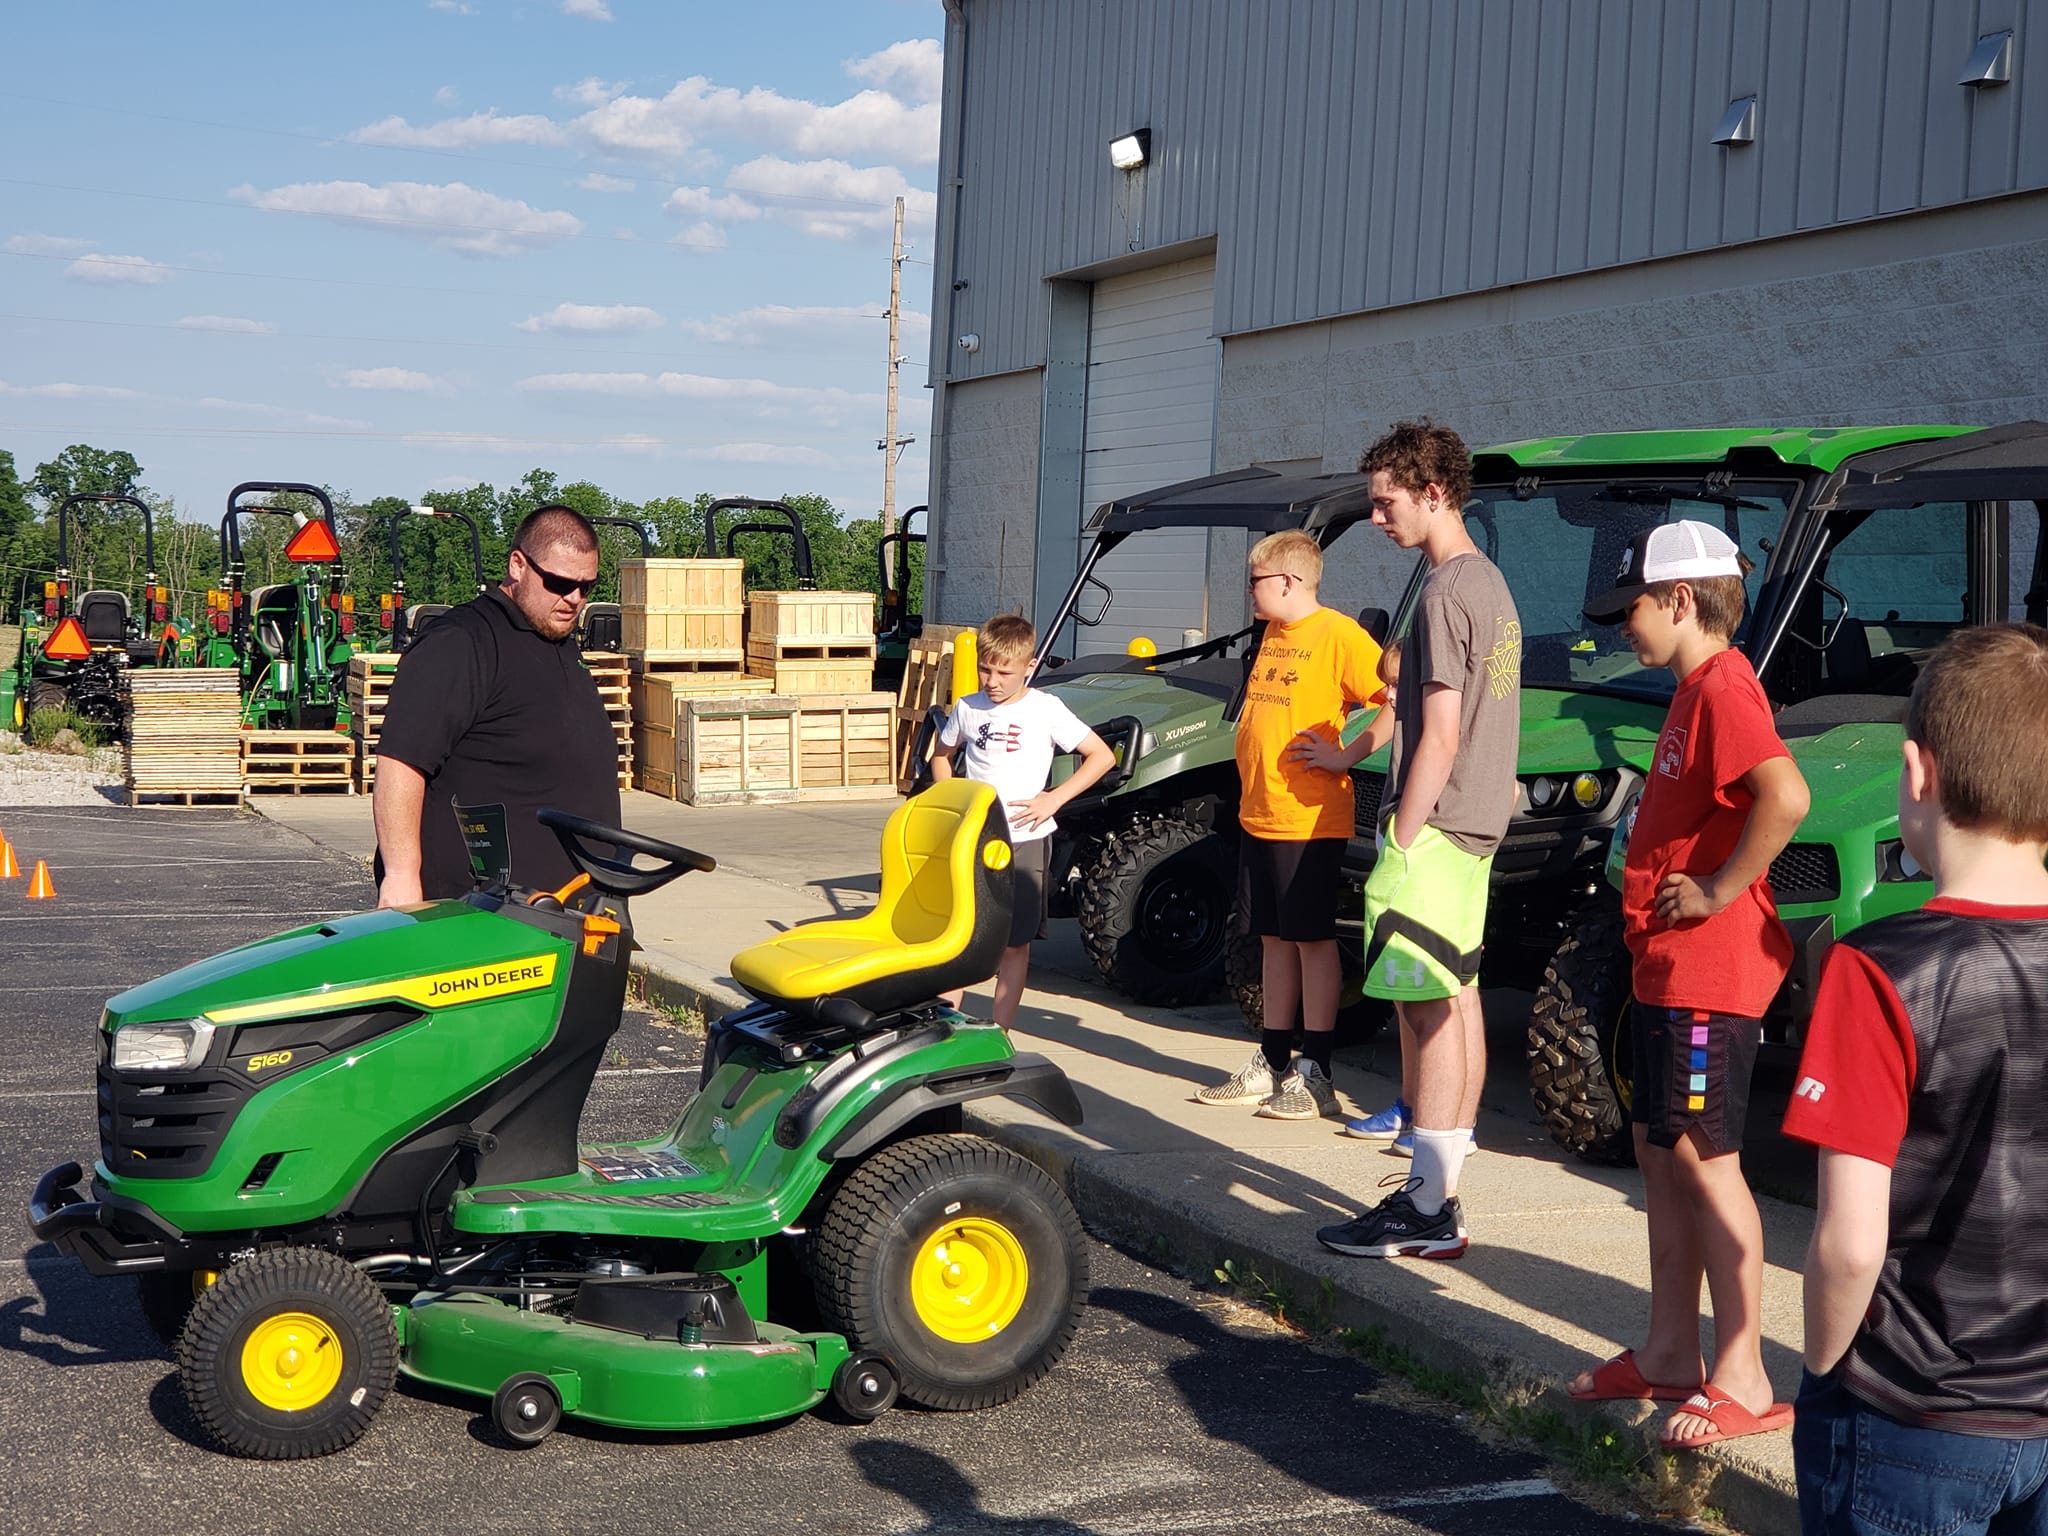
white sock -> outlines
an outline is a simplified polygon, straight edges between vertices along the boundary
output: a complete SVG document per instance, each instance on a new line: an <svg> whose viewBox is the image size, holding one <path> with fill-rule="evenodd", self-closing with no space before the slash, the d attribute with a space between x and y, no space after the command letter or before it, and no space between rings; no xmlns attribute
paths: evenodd
<svg viewBox="0 0 2048 1536"><path fill-rule="evenodd" d="M1456 1195L1460 1173L1471 1135L1470 1131L1448 1130L1437 1131L1415 1128L1413 1170L1420 1184L1409 1196L1420 1214L1431 1217L1440 1213L1446 1200Z"/></svg>

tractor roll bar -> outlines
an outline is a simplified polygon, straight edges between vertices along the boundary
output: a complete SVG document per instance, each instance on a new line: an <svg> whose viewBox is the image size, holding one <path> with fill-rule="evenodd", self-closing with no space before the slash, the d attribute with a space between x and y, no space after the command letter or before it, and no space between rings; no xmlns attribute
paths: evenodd
<svg viewBox="0 0 2048 1536"><path fill-rule="evenodd" d="M238 507L239 498L246 493L296 493L310 496L320 504L324 519L332 529L335 525L333 504L327 492L321 487L299 482L256 482L239 483L229 494L226 512L222 520L224 569L227 555L231 552L234 563L239 566L242 559L237 514L241 512L259 512L290 516L300 515L286 508L269 506Z"/></svg>
<svg viewBox="0 0 2048 1536"><path fill-rule="evenodd" d="M815 589L816 584L809 541L800 516L796 510L783 501L735 497L715 500L706 507L704 553L707 558L715 557L718 550L716 515L722 509L778 513L788 520L789 528L785 531L780 525L753 523L735 526L730 532L790 532L794 542L796 571L800 585L807 589Z"/></svg>
<svg viewBox="0 0 2048 1536"><path fill-rule="evenodd" d="M154 554L152 513L148 505L133 495L117 493L76 493L66 497L58 508L58 568L68 573L68 524L71 507L84 503L131 505L141 513L145 531L145 585L153 587L157 582Z"/></svg>
<svg viewBox="0 0 2048 1536"><path fill-rule="evenodd" d="M629 530L637 536L641 546L641 554L644 559L654 557L656 550L655 542L646 526L633 520L617 516L591 516L586 519L595 526L612 526Z"/></svg>

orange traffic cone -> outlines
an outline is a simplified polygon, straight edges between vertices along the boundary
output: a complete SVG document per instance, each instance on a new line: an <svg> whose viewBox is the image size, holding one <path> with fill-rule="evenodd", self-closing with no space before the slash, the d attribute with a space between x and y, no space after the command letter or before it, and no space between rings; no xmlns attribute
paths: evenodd
<svg viewBox="0 0 2048 1536"><path fill-rule="evenodd" d="M0 880L19 878L21 873L16 856L11 844L7 843L4 836L0 836Z"/></svg>
<svg viewBox="0 0 2048 1536"><path fill-rule="evenodd" d="M26 894L27 899L54 899L56 894L52 885L45 860L37 859L29 888Z"/></svg>

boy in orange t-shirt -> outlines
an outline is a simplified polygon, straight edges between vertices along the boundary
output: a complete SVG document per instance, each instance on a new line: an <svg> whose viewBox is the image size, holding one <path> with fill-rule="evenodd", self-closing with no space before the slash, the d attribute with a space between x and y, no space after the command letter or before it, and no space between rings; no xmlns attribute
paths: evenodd
<svg viewBox="0 0 2048 1536"><path fill-rule="evenodd" d="M1263 939L1263 1025L1260 1051L1234 1076L1195 1095L1204 1104L1256 1103L1262 1117L1294 1120L1341 1116L1330 1074L1341 969L1335 931L1342 854L1353 828L1354 802L1349 776L1313 767L1292 749L1306 736L1334 744L1349 706L1377 698L1380 647L1354 620L1319 603L1322 549L1308 533L1286 530L1261 540L1250 552L1248 586L1254 616L1267 626L1248 681L1235 739L1240 777L1240 885L1252 931ZM1301 1057L1289 1071L1296 1006L1305 1030Z"/></svg>

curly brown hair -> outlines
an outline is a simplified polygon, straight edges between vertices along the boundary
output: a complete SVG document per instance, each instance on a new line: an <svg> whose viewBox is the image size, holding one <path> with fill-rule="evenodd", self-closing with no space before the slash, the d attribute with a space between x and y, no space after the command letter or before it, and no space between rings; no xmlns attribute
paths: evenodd
<svg viewBox="0 0 2048 1536"><path fill-rule="evenodd" d="M1459 433L1425 418L1397 422L1366 450L1358 466L1362 473L1386 472L1395 485L1414 494L1420 495L1429 485L1437 485L1452 507L1462 507L1471 492L1471 455Z"/></svg>

